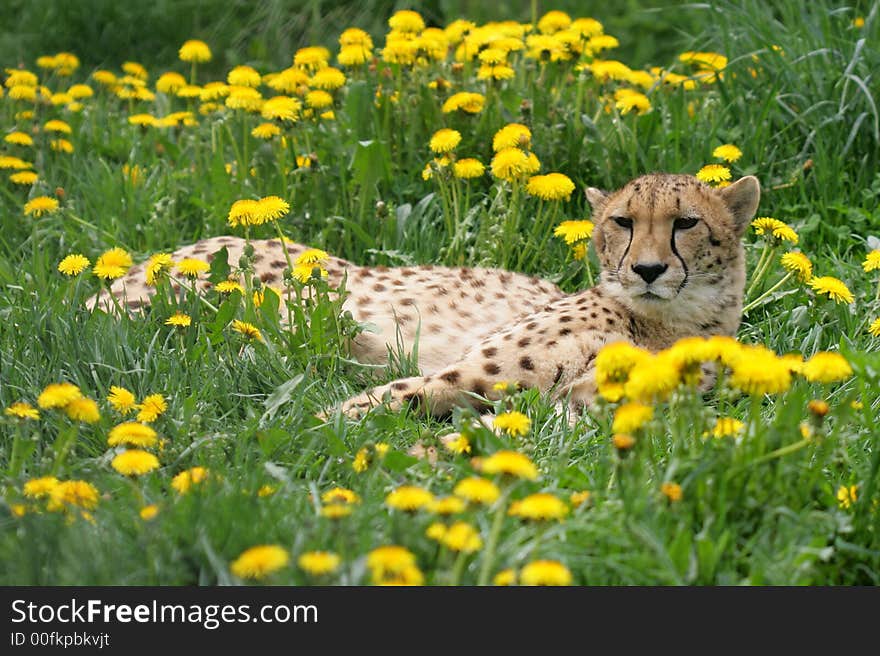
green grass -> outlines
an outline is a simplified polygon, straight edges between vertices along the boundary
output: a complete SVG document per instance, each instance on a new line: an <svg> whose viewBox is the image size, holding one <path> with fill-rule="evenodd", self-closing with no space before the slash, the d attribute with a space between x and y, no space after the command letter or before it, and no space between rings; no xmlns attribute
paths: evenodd
<svg viewBox="0 0 880 656"><path fill-rule="evenodd" d="M720 51L730 60L720 80L691 89L662 84L648 91L652 111L622 115L607 98L624 83L600 83L568 62L541 63L516 54L514 80L489 84L476 79L472 63L457 73L449 59L413 69L378 62L376 70L347 70L346 86L333 93L334 120L306 118L282 127L286 142L249 137L260 116L228 110L201 116L197 103L159 94L153 103L124 102L88 77L98 62L118 72L125 50L87 56L74 17L59 16L51 25L87 63L69 79L45 74L40 81L55 92L85 81L97 91L80 112L38 103L33 119L15 117L28 104L0 97L0 126L29 132L54 117L70 123L73 154L53 152L43 131L30 149L3 143L2 153L31 161L41 179L31 188L0 181L0 406L35 401L47 384L69 380L100 405L100 421L75 423L58 410L42 410L38 422L0 416L0 581L7 584L237 584L229 566L247 547L281 544L292 563L265 580L273 584L369 583L365 555L379 545L398 544L411 549L428 583L474 583L540 558L563 562L578 584L876 584L880 567L880 428L880 359L867 326L880 315L877 272L864 273L861 263L880 229L876 84L880 15L827 0L810 4L743 2L671 9L661 15L667 40L646 53L637 28L652 12L616 14L605 27L620 40L623 62L690 72L673 54L684 49ZM472 424L472 413L459 410L448 421L379 409L361 421L316 419L317 413L374 384L413 372L411 353L392 352L387 370L353 363L344 339L358 330L318 284L312 303L255 308L248 294L228 301L184 299L194 324L183 331L166 326L171 299L141 316L117 318L83 307L100 282L88 272L69 280L55 269L63 256L78 251L94 261L107 248L122 246L140 259L209 236L236 233L225 221L234 200L277 194L292 204L279 226L289 237L363 264L476 264L514 269L545 277L572 291L586 286L591 273L551 231L560 220L589 217L583 187L613 188L646 171L697 172L728 141L744 150L733 175L757 174L764 188L759 213L791 224L818 274L839 277L854 292L854 304L835 304L798 283L787 282L745 315L738 338L783 352L841 351L855 371L843 384L819 385L798 378L785 394L752 399L721 389L703 397L684 389L662 404L624 458L611 445L612 406L600 405L571 427L549 399L527 390L498 403L529 414L532 430L524 437L499 436ZM509 501L543 490L563 499L588 489L591 498L561 521L530 525L505 516L506 504L470 508L457 517L480 531L482 549L459 556L424 535L437 515L388 509L384 497L402 484L419 485L442 497L477 469L470 457L449 453L438 438L454 430L466 431L476 457L511 448L529 455L541 473L537 481L499 481ZM431 134L445 126L462 132L457 154L490 163L492 134L511 120L528 124L542 172L562 171L578 186L568 202L543 204L489 174L466 184L440 175L423 180ZM264 74L288 65L298 41L270 38L262 49L234 38L244 24L228 12L161 44L152 33L151 84L164 70L190 71L174 54L185 37L212 35L217 62L199 71L199 82L223 78L227 66L250 61ZM112 385L126 387L139 398L161 392L169 407L152 425L163 439L160 470L133 480L114 472L106 435L122 418L105 400ZM57 513L23 494L26 481L49 474L94 485L101 496L87 518L76 507ZM355 10L339 2L338 29L357 23L372 31L377 48L393 2ZM339 553L341 569L322 580L305 574L294 561L310 549ZM127 116L145 111L157 116L193 109L199 125L157 129L129 125ZM362 499L345 518L322 517L322 494L335 486L350 488ZM475 115L441 113L444 98L461 89L486 94L485 109ZM719 416L734 416L747 424L741 439L702 439ZM210 470L209 479L181 496L170 487L174 476L196 465ZM337 32L310 21L311 4L294 17L312 39L336 48ZM781 243L748 300L757 299L783 276L777 256L792 247ZM444 23L476 9L466 3L438 2L423 13ZM44 195L60 199L60 210L34 219L22 211L28 199ZM257 324L266 341L251 344L228 327L234 317ZM766 242L752 233L745 238L749 269L754 270ZM41 44L25 38L26 51L10 54L35 71ZM810 399L825 399L832 409L821 423L806 410ZM670 503L659 489L667 481L681 485L682 500ZM857 500L846 508L836 498L841 487L857 486ZM417 444L438 454L434 464L408 453ZM251 228L250 237L272 237L274 225ZM479 20L529 17L518 13L479 14ZM352 468L358 453L372 456L365 472ZM438 77L454 82L452 92L428 87ZM147 522L138 513L152 503L160 512ZM802 439L801 422L813 425L814 438ZM295 157L310 156L311 166L296 166ZM278 321L292 313L294 332ZM135 179L122 166L139 167Z"/></svg>

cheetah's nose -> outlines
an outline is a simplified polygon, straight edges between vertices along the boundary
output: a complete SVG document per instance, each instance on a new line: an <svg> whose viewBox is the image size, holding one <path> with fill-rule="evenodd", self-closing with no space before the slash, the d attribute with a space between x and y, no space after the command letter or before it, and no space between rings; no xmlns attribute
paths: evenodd
<svg viewBox="0 0 880 656"><path fill-rule="evenodd" d="M639 275L646 283L650 284L655 281L658 277L668 269L668 264L655 263L653 264L637 264L632 266L633 271Z"/></svg>

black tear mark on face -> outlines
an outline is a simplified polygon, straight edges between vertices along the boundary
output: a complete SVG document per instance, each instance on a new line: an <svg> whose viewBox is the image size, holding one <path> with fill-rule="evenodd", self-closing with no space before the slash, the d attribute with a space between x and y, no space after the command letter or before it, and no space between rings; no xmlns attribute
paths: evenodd
<svg viewBox="0 0 880 656"><path fill-rule="evenodd" d="M679 286L678 291L680 293L687 283L688 279L689 270L685 261L679 253L675 243L676 231L673 229L670 241L671 250L680 262L684 272L684 276L682 281Z"/></svg>

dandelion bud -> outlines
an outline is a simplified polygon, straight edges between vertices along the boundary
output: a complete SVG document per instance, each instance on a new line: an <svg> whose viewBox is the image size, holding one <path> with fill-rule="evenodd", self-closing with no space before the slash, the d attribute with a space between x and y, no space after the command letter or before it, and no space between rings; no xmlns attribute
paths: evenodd
<svg viewBox="0 0 880 656"><path fill-rule="evenodd" d="M807 408L815 417L821 420L823 418L827 415L830 409L829 404L822 400L818 400L814 399L809 402Z"/></svg>
<svg viewBox="0 0 880 656"><path fill-rule="evenodd" d="M56 187L54 194L59 200L63 200L65 196L65 191L63 187Z"/></svg>
<svg viewBox="0 0 880 656"><path fill-rule="evenodd" d="M464 68L464 64L460 62L456 62L451 65L451 70L453 74L459 75L463 72Z"/></svg>
<svg viewBox="0 0 880 656"><path fill-rule="evenodd" d="M521 114L526 115L530 114L532 110L532 102L527 99L523 99L520 105L520 110Z"/></svg>
<svg viewBox="0 0 880 656"><path fill-rule="evenodd" d="M615 434L612 438L612 443L620 456L625 457L630 450L634 447L636 442L635 438L630 435L624 434Z"/></svg>
<svg viewBox="0 0 880 656"><path fill-rule="evenodd" d="M253 257L255 251L253 245L248 241L243 248L243 255L249 258Z"/></svg>
<svg viewBox="0 0 880 656"><path fill-rule="evenodd" d="M388 208L385 202L380 200L376 202L375 208L376 216L380 218L384 218L388 216Z"/></svg>

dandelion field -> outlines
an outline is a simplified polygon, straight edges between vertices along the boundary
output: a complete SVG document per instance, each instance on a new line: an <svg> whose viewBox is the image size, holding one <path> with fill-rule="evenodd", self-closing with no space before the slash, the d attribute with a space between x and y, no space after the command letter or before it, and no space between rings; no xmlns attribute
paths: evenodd
<svg viewBox="0 0 880 656"><path fill-rule="evenodd" d="M4 62L0 100L0 474L0 583L23 585L364 584L875 585L880 577L880 209L880 120L876 100L880 20L876 4L714 2L702 32L682 37L681 55L633 68L614 53L638 34L608 33L601 20L548 11L526 22L428 24L412 11L392 14L384 33L352 28L290 54L289 68L272 68L257 60L213 76L211 60L227 44L187 41L176 60L89 70L74 53L35 53L25 62ZM547 396L511 387L496 405L498 432L480 425L470 409L442 419L378 408L361 420L315 416L368 387L414 373L412 353L391 351L387 369L354 362L346 341L367 327L355 324L310 262L295 263L279 294L250 279L246 289L197 295L186 283L203 265L167 261L161 255L202 238L227 234L258 239L283 236L360 264L489 266L536 274L572 291L591 286L599 272L589 239L587 186L611 189L650 171L698 174L714 186L755 174L763 187L758 217L745 238L749 276L739 342L731 348L730 369L707 395L695 390L682 363L670 388L647 399L607 397L571 425ZM120 317L87 309L84 301L131 266L150 257L159 293L150 309ZM238 262L212 261L211 280L219 284Z"/></svg>

